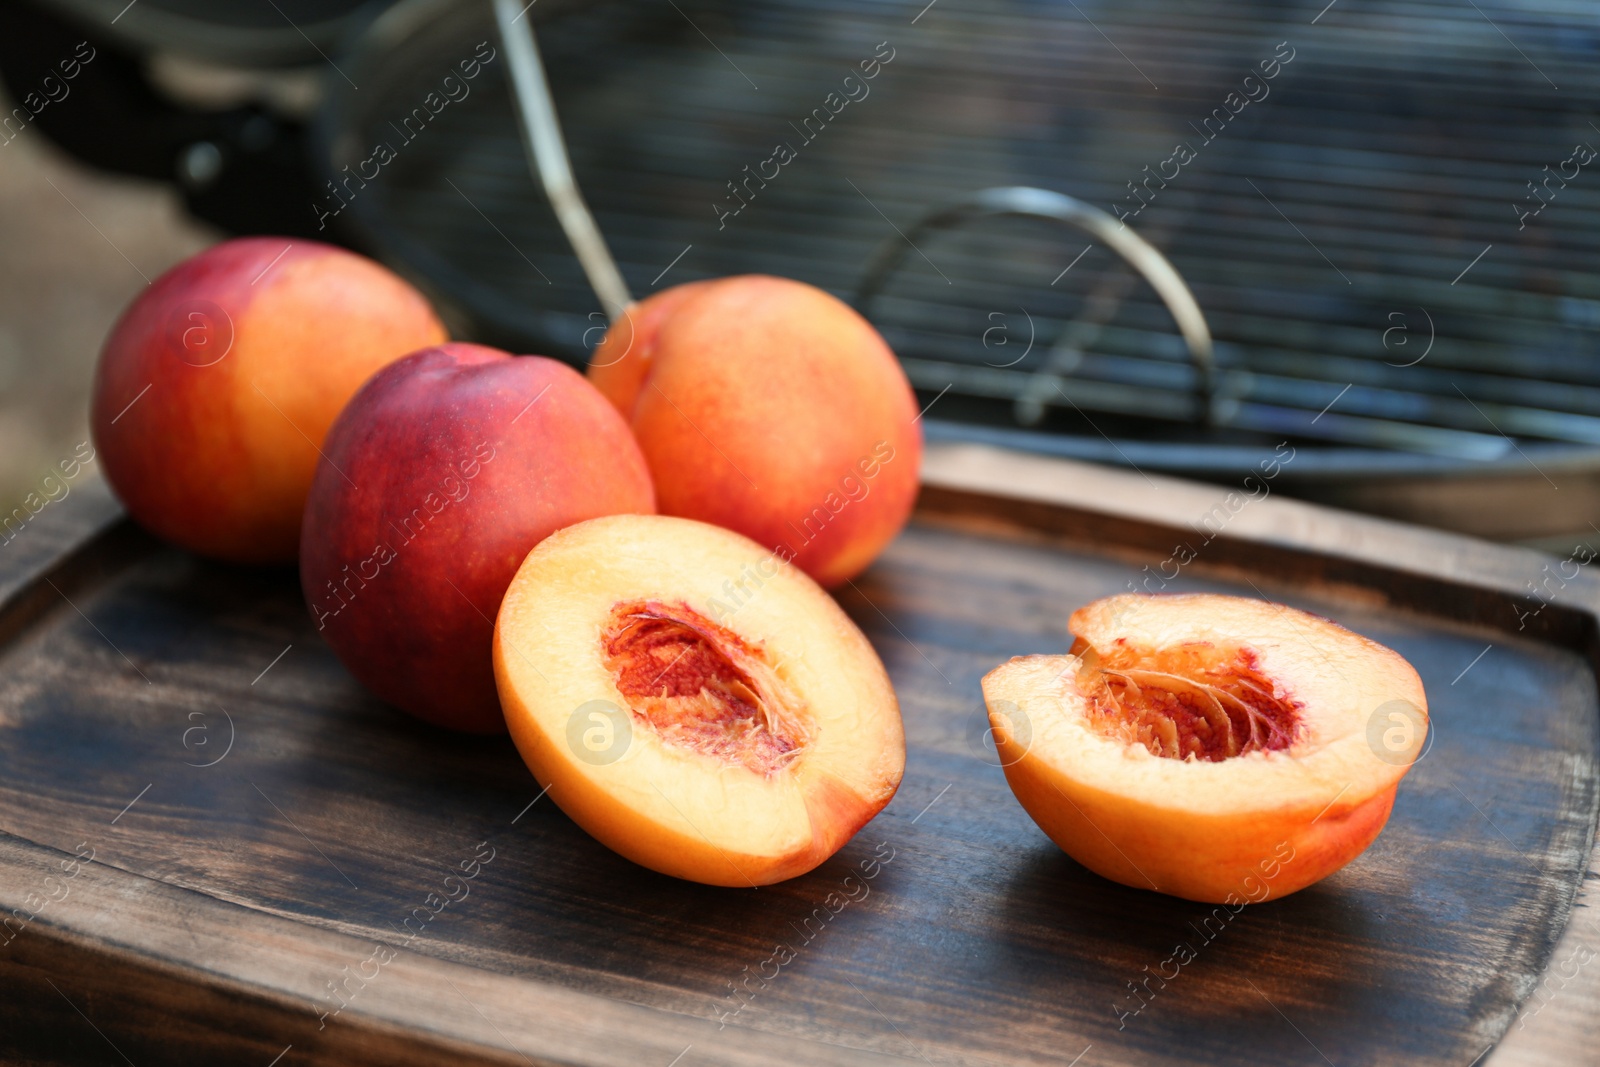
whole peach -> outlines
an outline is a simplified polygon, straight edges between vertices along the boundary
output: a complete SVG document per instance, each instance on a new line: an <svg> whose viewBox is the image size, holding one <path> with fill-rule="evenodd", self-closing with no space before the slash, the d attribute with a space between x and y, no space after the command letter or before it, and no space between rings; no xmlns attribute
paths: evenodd
<svg viewBox="0 0 1600 1067"><path fill-rule="evenodd" d="M425 297L394 273L356 254L310 241L258 236L227 241L188 259L157 279L125 312L106 340L96 372L91 413L92 432L108 481L134 519L160 537L204 555L247 563L290 562L296 555L301 517L324 435L347 400L376 369L410 352L446 340L446 332Z"/></svg>
<svg viewBox="0 0 1600 1067"><path fill-rule="evenodd" d="M553 531L593 517L655 511L649 471L624 422L600 394L573 369L541 356L518 357L484 346L452 343L415 353L381 370L355 395L329 432L306 507L300 553L302 587L320 631L352 674L380 698L432 723L475 732L505 731L491 659L493 622L510 581L529 552Z"/></svg>
<svg viewBox="0 0 1600 1067"><path fill-rule="evenodd" d="M737 531L790 560L824 585L838 585L864 570L906 522L917 495L922 440L915 397L894 355L869 323L836 297L801 282L766 276L741 276L678 286L644 300L613 325L592 359L588 377L628 419L651 468L662 513L706 521Z"/></svg>

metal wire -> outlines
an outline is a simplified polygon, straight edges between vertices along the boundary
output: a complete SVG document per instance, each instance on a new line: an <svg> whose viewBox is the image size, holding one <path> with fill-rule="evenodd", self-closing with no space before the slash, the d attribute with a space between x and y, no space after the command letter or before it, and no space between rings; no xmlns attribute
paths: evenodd
<svg viewBox="0 0 1600 1067"><path fill-rule="evenodd" d="M632 301L629 290L575 180L530 19L515 0L494 0L495 19L506 53L523 142L535 177L540 181L562 227L600 303L613 322Z"/></svg>
<svg viewBox="0 0 1600 1067"><path fill-rule="evenodd" d="M992 187L927 212L906 234L885 239L869 263L854 301L863 314L922 234L954 227L982 218L1010 216L1046 219L1078 229L1106 244L1144 277L1161 297L1178 326L1197 371L1197 420L1209 425L1213 419L1214 368L1212 339L1202 311L1186 283L1164 255L1136 232L1103 211L1065 194L1029 186Z"/></svg>

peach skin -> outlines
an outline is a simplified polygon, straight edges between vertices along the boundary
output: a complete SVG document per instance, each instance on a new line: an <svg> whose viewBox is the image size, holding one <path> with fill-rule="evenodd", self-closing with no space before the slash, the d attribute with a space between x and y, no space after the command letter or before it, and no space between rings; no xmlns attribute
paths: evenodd
<svg viewBox="0 0 1600 1067"><path fill-rule="evenodd" d="M195 256L162 275L129 306L106 340L95 375L91 413L92 434L110 485L134 519L161 538L206 556L241 563L284 563L295 559L303 508L325 433L348 399L374 371L410 352L446 340L446 332L426 299L401 278L370 260L331 246L300 239L253 237L226 241Z"/></svg>
<svg viewBox="0 0 1600 1067"><path fill-rule="evenodd" d="M508 584L530 551L554 530L595 516L655 510L648 470L622 419L585 379L566 365L538 356L514 357L486 346L452 343L413 354L381 370L356 394L329 433L306 507L300 561L303 590L322 634L351 673L379 697L429 723L489 734L506 729L494 683L491 652L492 623Z"/></svg>
<svg viewBox="0 0 1600 1067"><path fill-rule="evenodd" d="M915 397L893 354L870 324L840 300L811 286L778 277L742 276L677 286L637 303L610 330L591 361L589 377L629 421L655 477L661 512L706 521L742 533L800 567L826 587L840 584L864 570L905 524L917 496L922 440Z"/></svg>

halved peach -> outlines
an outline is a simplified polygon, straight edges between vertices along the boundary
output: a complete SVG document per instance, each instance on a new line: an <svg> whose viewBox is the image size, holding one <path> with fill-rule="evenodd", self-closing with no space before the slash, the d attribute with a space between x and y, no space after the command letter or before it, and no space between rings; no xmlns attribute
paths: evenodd
<svg viewBox="0 0 1600 1067"><path fill-rule="evenodd" d="M990 721L1009 784L1026 811L1049 837L1081 864L1114 881L1198 901L1239 904L1283 896L1312 884L1349 863L1375 839L1388 819L1399 782L1421 751L1428 726L1425 694L1416 672L1399 654L1323 618L1266 601L1217 595L1121 595L1093 602L1073 613L1069 624L1077 639L1069 654L1018 657L992 671L982 680Z"/></svg>
<svg viewBox="0 0 1600 1067"><path fill-rule="evenodd" d="M862 633L813 579L746 537L698 521L658 516L621 515L581 522L549 536L527 556L504 597L495 628L494 661L499 692L512 737L534 775L564 811L598 840L636 863L676 877L722 886L763 885L803 874L831 856L891 799L903 774L905 755L899 708L882 663Z"/></svg>

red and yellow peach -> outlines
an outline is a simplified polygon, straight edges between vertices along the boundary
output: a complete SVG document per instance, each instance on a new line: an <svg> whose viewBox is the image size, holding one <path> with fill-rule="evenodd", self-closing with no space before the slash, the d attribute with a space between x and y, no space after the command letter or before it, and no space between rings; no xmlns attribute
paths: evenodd
<svg viewBox="0 0 1600 1067"><path fill-rule="evenodd" d="M611 328L592 360L588 376L629 421L653 473L662 512L712 523L742 533L791 561L826 586L838 585L861 572L903 527L917 496L922 440L915 397L893 354L870 324L836 297L799 282L767 276L741 276L678 286L639 302Z"/></svg>
<svg viewBox="0 0 1600 1067"><path fill-rule="evenodd" d="M425 297L387 269L352 253L310 241L260 237L227 241L193 257L160 277L132 303L108 337L96 372L91 414L94 440L109 482L135 521L168 541L215 558L248 563L289 562L296 556L303 508L325 433L350 396L379 368L420 347L445 341L446 333Z"/></svg>
<svg viewBox="0 0 1600 1067"><path fill-rule="evenodd" d="M453 343L415 353L379 372L358 392L330 430L305 511L300 561L302 586L320 631L352 674L378 696L426 721L474 732L504 731L490 654L493 621L508 584L531 549L556 530L597 516L655 510L646 463L616 411L575 370L547 358L517 357L483 346Z"/></svg>

